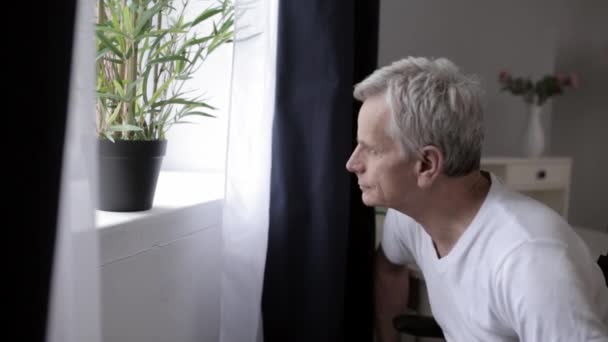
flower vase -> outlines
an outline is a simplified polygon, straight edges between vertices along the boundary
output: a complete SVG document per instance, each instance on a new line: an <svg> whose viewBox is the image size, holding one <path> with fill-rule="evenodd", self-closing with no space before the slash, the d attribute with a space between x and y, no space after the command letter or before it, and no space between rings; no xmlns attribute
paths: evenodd
<svg viewBox="0 0 608 342"><path fill-rule="evenodd" d="M537 158L543 155L545 145L545 133L542 124L541 118L543 110L543 106L534 104L528 106L528 121L523 142L524 142L524 156L531 158Z"/></svg>

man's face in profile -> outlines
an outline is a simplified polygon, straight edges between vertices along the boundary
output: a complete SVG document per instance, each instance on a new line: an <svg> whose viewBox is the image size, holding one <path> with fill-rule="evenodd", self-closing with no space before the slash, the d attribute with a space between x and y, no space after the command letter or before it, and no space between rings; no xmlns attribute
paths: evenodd
<svg viewBox="0 0 608 342"><path fill-rule="evenodd" d="M389 108L383 94L379 94L365 100L359 112L357 138L358 143L347 163L346 168L357 175L359 186L362 192L362 199L365 205L370 206L396 207L403 206L407 200L408 189L415 185L415 179L413 175L413 163L408 163L399 144L392 139L387 132L389 120Z"/></svg>

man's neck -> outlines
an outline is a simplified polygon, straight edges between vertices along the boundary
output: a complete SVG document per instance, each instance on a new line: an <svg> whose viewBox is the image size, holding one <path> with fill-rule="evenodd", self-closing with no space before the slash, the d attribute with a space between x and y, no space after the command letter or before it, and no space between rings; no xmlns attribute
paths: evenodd
<svg viewBox="0 0 608 342"><path fill-rule="evenodd" d="M432 198L428 202L430 206L422 209L416 220L420 223L432 239L439 259L448 254L472 222L479 211L489 191L491 180L480 172L474 172L468 175L454 179L449 179L432 194Z"/></svg>

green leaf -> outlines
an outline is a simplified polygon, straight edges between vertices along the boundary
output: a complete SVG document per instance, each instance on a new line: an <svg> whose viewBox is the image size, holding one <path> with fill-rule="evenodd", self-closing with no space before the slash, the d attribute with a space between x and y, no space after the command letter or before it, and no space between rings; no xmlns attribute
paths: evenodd
<svg viewBox="0 0 608 342"><path fill-rule="evenodd" d="M183 54L186 49L191 46L199 46L213 38L213 36L206 36L208 37L198 38L195 37L188 40L177 50L176 54L179 55ZM191 64L195 62L197 58L196 57L192 60ZM204 47L200 47L201 49Z"/></svg>
<svg viewBox="0 0 608 342"><path fill-rule="evenodd" d="M147 64L155 64L173 61L182 61L190 63L190 61L184 57L182 56L178 56L172 55L174 56L169 56L157 58L147 62L149 63Z"/></svg>
<svg viewBox="0 0 608 342"><path fill-rule="evenodd" d="M109 140L114 143L115 141L110 133L106 131L103 132L103 136L104 136Z"/></svg>
<svg viewBox="0 0 608 342"><path fill-rule="evenodd" d="M199 60L199 57L202 60L204 60L203 56L202 58L202 54L204 51L204 46L200 46L197 50L193 59L192 58L193 62L194 63Z"/></svg>
<svg viewBox="0 0 608 342"><path fill-rule="evenodd" d="M216 36L216 37L209 46L207 54L209 55L210 54L218 47L222 44L222 42L220 36Z"/></svg>
<svg viewBox="0 0 608 342"><path fill-rule="evenodd" d="M150 107L154 108L164 106L170 104L175 104L190 105L196 107L205 107L211 109L217 109L203 102L194 101L177 98L176 99L172 99L161 101L159 101L155 103Z"/></svg>
<svg viewBox="0 0 608 342"><path fill-rule="evenodd" d="M221 26L219 31L223 33L227 31L230 27L231 28L234 22L235 21L231 18L229 18Z"/></svg>
<svg viewBox="0 0 608 342"><path fill-rule="evenodd" d="M143 87L142 91L143 95L143 99L144 103L147 103L148 101L147 93L148 93L147 87L148 83L149 75L152 69L152 67L150 66L148 66L145 71L143 75Z"/></svg>
<svg viewBox="0 0 608 342"><path fill-rule="evenodd" d="M175 40L176 39L172 38L160 45L159 47L155 46L149 51L153 51L154 52L150 54L149 59L150 60L152 60L169 48L171 45L175 44Z"/></svg>
<svg viewBox="0 0 608 342"><path fill-rule="evenodd" d="M124 59L130 59L134 51L132 50L134 50L132 46L130 46L126 53L124 57L126 58Z"/></svg>
<svg viewBox="0 0 608 342"><path fill-rule="evenodd" d="M96 60L97 62L100 58L105 57L103 56L111 50L108 48L104 48L100 50L97 53L96 58ZM113 59L110 59L110 61L113 61Z"/></svg>
<svg viewBox="0 0 608 342"><path fill-rule="evenodd" d="M110 33L124 38L128 38L129 36L124 32L114 28L110 26L102 25L96 25L96 33Z"/></svg>
<svg viewBox="0 0 608 342"><path fill-rule="evenodd" d="M125 97L125 91L124 89L118 80L113 80L112 84L113 82L114 87L117 91L120 96Z"/></svg>
<svg viewBox="0 0 608 342"><path fill-rule="evenodd" d="M113 113L111 114L109 118L106 118L106 125L110 125L111 124L115 121L118 116L120 112L121 105L120 104L116 106Z"/></svg>
<svg viewBox="0 0 608 342"><path fill-rule="evenodd" d="M158 121L158 125L161 130L162 130L162 127L166 127L167 125L167 121L169 117L170 113L169 111L165 111L161 116Z"/></svg>
<svg viewBox="0 0 608 342"><path fill-rule="evenodd" d="M208 117L216 118L217 116L208 113L197 111L191 111L193 112L188 112L182 115L181 116L181 117L192 116L192 115Z"/></svg>
<svg viewBox="0 0 608 342"><path fill-rule="evenodd" d="M161 86L161 87L157 89L150 100L150 102L145 105L142 109L142 111L146 110L150 105L150 104L154 104L157 100L165 91L173 81L176 76L177 75L173 75L166 80L165 81Z"/></svg>
<svg viewBox="0 0 608 342"><path fill-rule="evenodd" d="M110 41L108 39L103 33L99 32L97 34L97 38L102 42L104 47L109 48L114 54L120 58L123 58L123 55L114 44Z"/></svg>
<svg viewBox="0 0 608 342"><path fill-rule="evenodd" d="M133 92L134 92L138 84L138 82L130 82L127 86L126 95L124 96L128 99L132 100L134 96Z"/></svg>
<svg viewBox="0 0 608 342"><path fill-rule="evenodd" d="M206 10L193 21L190 26L195 26L201 22L213 16L222 12L222 8L211 8Z"/></svg>
<svg viewBox="0 0 608 342"><path fill-rule="evenodd" d="M132 100L131 98L126 97L117 95L112 93L104 92L97 92L96 95L98 98L103 99L109 99L122 102L128 102Z"/></svg>
<svg viewBox="0 0 608 342"><path fill-rule="evenodd" d="M131 13L128 6L124 6L126 7L123 7L123 17L122 17L125 30L130 34L132 34L134 29L132 20Z"/></svg>
<svg viewBox="0 0 608 342"><path fill-rule="evenodd" d="M149 58L154 58L155 56L159 54L162 49L163 48L158 48L159 44L163 41L161 40L170 32L167 30L163 30L161 34L157 37L156 38L148 50L152 52Z"/></svg>
<svg viewBox="0 0 608 342"><path fill-rule="evenodd" d="M199 45L208 41L214 37L212 36L209 36L201 38L194 39L194 38L189 40L184 44L183 48L194 45Z"/></svg>
<svg viewBox="0 0 608 342"><path fill-rule="evenodd" d="M152 29L152 27L150 31L143 31L142 34L150 37L154 37L163 35L168 33L172 33L170 29Z"/></svg>
<svg viewBox="0 0 608 342"><path fill-rule="evenodd" d="M112 2L109 7L111 11L111 21L113 25L113 27L120 29L120 19L121 15L120 8L119 4L115 1L112 1Z"/></svg>
<svg viewBox="0 0 608 342"><path fill-rule="evenodd" d="M112 62L110 63L117 64L124 64L124 61L122 60L112 58L104 57L105 58L101 58L105 61Z"/></svg>
<svg viewBox="0 0 608 342"><path fill-rule="evenodd" d="M137 24L134 31L134 36L137 37L139 36L142 30L146 25L151 23L152 17L162 10L162 4L166 2L165 1L161 2L160 2L151 8L145 11L144 12L137 20Z"/></svg>
<svg viewBox="0 0 608 342"><path fill-rule="evenodd" d="M139 127L132 125L114 125L116 126L111 126L106 129L110 132L116 132L135 131L142 131L144 130L140 127Z"/></svg>

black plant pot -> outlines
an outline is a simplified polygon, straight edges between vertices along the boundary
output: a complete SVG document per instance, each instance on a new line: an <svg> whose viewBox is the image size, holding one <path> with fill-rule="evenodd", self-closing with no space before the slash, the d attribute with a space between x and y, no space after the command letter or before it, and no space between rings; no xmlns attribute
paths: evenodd
<svg viewBox="0 0 608 342"><path fill-rule="evenodd" d="M119 141L113 142L106 140L99 140L98 161L99 170L98 177L98 209L106 211L128 212L148 210L152 207L158 176L167 144L167 140L157 141Z"/></svg>

